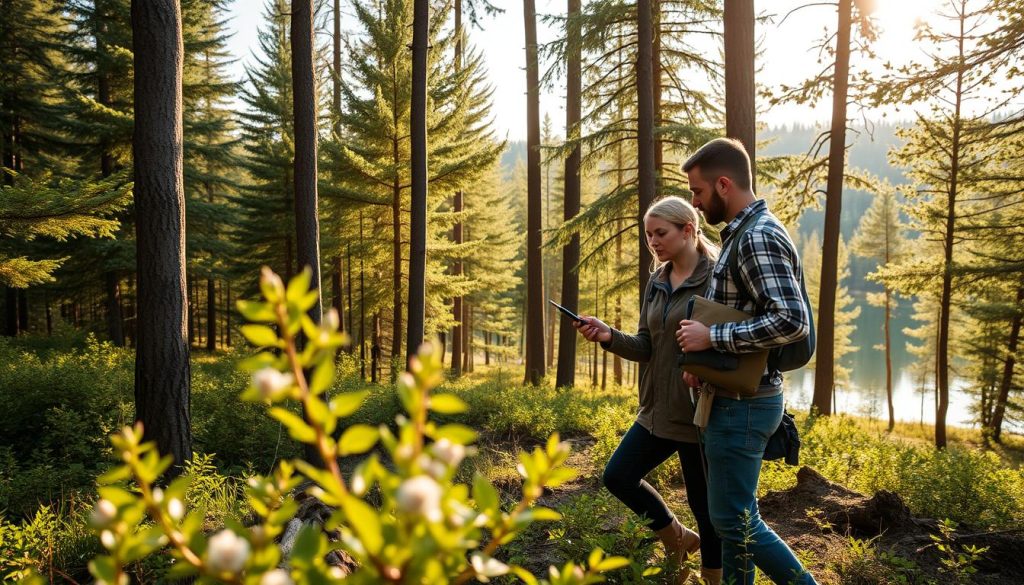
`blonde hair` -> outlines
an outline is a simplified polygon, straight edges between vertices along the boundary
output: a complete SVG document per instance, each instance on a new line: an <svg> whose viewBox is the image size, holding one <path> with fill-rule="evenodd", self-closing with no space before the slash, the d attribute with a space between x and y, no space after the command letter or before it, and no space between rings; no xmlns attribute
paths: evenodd
<svg viewBox="0 0 1024 585"><path fill-rule="evenodd" d="M667 196L652 203L643 216L645 221L650 217L656 217L673 224L682 229L688 224L693 225L696 241L696 247L698 252L713 261L718 258L720 248L706 236L700 226L701 218L697 211L690 203L678 196ZM653 258L652 272L660 266L657 261L655 252L648 246Z"/></svg>

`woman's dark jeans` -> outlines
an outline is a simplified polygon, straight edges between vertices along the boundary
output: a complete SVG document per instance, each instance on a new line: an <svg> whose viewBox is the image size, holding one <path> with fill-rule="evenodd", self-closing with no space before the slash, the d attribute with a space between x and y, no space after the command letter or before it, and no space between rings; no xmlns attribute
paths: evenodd
<svg viewBox="0 0 1024 585"><path fill-rule="evenodd" d="M648 526L655 531L670 525L673 515L657 491L643 479L649 473L675 453L679 455L689 506L697 522L701 541L701 560L704 567L715 569L722 567L722 545L712 525L708 508L707 488L699 445L656 437L642 426L634 422L620 443L604 470L603 483L612 494L637 514L648 519Z"/></svg>

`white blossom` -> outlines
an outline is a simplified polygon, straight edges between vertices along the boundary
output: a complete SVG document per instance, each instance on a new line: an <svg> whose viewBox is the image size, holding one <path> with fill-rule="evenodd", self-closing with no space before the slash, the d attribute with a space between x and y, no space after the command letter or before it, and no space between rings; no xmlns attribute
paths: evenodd
<svg viewBox="0 0 1024 585"><path fill-rule="evenodd" d="M96 505L92 512L92 519L93 523L96 527L103 528L109 526L115 519L117 515L117 506L107 499L100 499Z"/></svg>
<svg viewBox="0 0 1024 585"><path fill-rule="evenodd" d="M100 539L103 546L109 550L113 550L116 545L116 538L113 532L109 530L105 530L101 532Z"/></svg>
<svg viewBox="0 0 1024 585"><path fill-rule="evenodd" d="M219 572L223 571L234 574L240 572L244 566L250 551L250 546L247 540L238 536L232 531L225 528L209 539L207 553L207 561L210 568Z"/></svg>
<svg viewBox="0 0 1024 585"><path fill-rule="evenodd" d="M505 564L491 557L486 557L478 553L472 555L471 560L471 564L478 579L483 582L488 582L490 577L495 577L508 573L509 567Z"/></svg>
<svg viewBox="0 0 1024 585"><path fill-rule="evenodd" d="M275 569L263 574L260 580L260 585L293 585L293 581L287 571L280 569Z"/></svg>
<svg viewBox="0 0 1024 585"><path fill-rule="evenodd" d="M435 457L451 467L457 467L466 455L466 447L460 444L454 443L446 438L441 438L433 443L430 448Z"/></svg>
<svg viewBox="0 0 1024 585"><path fill-rule="evenodd" d="M173 520L177 521L181 519L184 515L185 510L184 505L180 499L176 498L172 498L167 505L167 513Z"/></svg>
<svg viewBox="0 0 1024 585"><path fill-rule="evenodd" d="M294 381L293 375L289 373L283 373L272 367L266 367L259 370L253 374L252 379L253 386L257 389L262 397L266 399L274 399L279 397L293 385Z"/></svg>
<svg viewBox="0 0 1024 585"><path fill-rule="evenodd" d="M441 486L432 478L426 475L419 475L404 481L399 487L396 496L398 508L405 512L425 517L431 521L439 521L443 515L440 507L442 492Z"/></svg>

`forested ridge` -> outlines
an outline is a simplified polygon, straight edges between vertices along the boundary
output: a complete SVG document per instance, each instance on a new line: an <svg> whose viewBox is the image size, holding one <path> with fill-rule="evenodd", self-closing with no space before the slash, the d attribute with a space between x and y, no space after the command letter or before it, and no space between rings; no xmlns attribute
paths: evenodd
<svg viewBox="0 0 1024 585"><path fill-rule="evenodd" d="M955 0L917 8L904 55L884 43L896 8L865 0L782 7L750 0L569 0L565 5L524 0L515 36L523 70L488 72L486 55L507 6L485 0L268 0L243 6L260 14L256 47L240 68L229 43L239 5L228 0L0 0L0 397L0 576L6 582L158 582L186 577L211 582L548 582L663 582L666 560L635 517L601 486L601 468L634 418L643 367L584 341L547 300L632 332L653 263L642 225L646 207L663 196L692 197L681 162L718 135L738 138L753 157L757 193L787 227L799 254L817 328L817 352L805 369L787 374L786 395L803 437L802 469L765 461L758 492L767 516L821 583L1010 583L1024 578L1024 566L1009 553L1024 542L1024 371L1020 365L1024 314L1024 118L1020 63L1024 55L1024 4L1019 0ZM797 82L765 76L764 45L786 43L808 53ZM650 476L678 516L690 520L677 461L669 461ZM527 81L516 113L495 108L504 75ZM766 113L788 107L816 108L818 114L777 124ZM797 38L778 34L791 16L815 24ZM514 115L525 141L500 129ZM701 227L716 242L721 225ZM561 106L541 109L552 94Z"/></svg>

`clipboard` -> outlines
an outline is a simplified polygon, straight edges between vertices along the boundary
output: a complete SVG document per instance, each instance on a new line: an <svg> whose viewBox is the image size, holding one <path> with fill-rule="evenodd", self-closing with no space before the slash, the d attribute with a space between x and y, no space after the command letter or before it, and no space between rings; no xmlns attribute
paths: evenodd
<svg viewBox="0 0 1024 585"><path fill-rule="evenodd" d="M678 362L684 371L699 377L703 381L724 390L745 395L755 395L767 365L768 351L737 354L722 353L712 349L699 352L684 353L679 356ZM688 319L700 322L708 326L749 320L752 316L740 310L700 297L692 297L688 303L686 313Z"/></svg>

